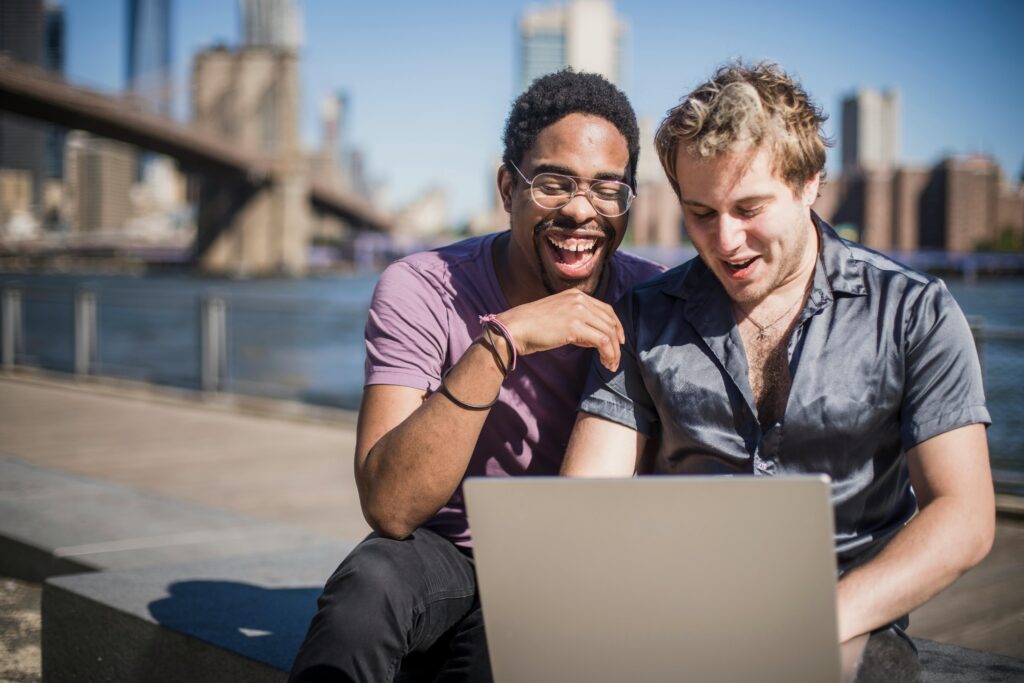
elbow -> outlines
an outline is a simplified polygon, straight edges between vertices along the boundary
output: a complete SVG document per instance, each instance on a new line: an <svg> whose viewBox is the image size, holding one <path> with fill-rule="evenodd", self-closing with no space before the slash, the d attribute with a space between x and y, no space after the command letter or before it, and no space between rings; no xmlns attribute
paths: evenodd
<svg viewBox="0 0 1024 683"><path fill-rule="evenodd" d="M368 501L361 506L364 518L374 532L382 537L394 540L403 540L412 534L417 526L411 524L400 515L396 514L386 506L382 506L371 501Z"/></svg>
<svg viewBox="0 0 1024 683"><path fill-rule="evenodd" d="M974 541L970 545L970 552L967 558L968 564L966 569L970 569L984 560L992 549L994 542L996 522L994 509L985 515L976 527L975 531L972 535Z"/></svg>
<svg viewBox="0 0 1024 683"><path fill-rule="evenodd" d="M993 547L995 532L995 510L993 509L977 514L972 521L961 527L961 531L956 547L959 551L949 556L958 559L955 569L957 576L962 575L983 561L987 556ZM964 515L964 519L972 519L971 515Z"/></svg>
<svg viewBox="0 0 1024 683"><path fill-rule="evenodd" d="M362 469L357 464L355 477L361 510L365 521L375 533L382 537L397 540L402 540L411 534L414 529L402 521L401 515L397 514L395 501L382 494L381 487L375 486L372 478Z"/></svg>
<svg viewBox="0 0 1024 683"><path fill-rule="evenodd" d="M381 537L393 540L403 540L411 535L415 529L409 525L402 524L393 520L378 520L372 521L368 520L372 529Z"/></svg>

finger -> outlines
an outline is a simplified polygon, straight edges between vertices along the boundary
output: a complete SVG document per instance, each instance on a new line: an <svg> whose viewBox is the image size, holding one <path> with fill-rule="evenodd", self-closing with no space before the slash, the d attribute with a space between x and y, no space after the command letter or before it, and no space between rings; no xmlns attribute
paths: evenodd
<svg viewBox="0 0 1024 683"><path fill-rule="evenodd" d="M620 322L614 310L611 306L592 297L581 293L580 297L574 303L581 315L598 318L606 325L609 330L620 343L624 343L625 339L623 330Z"/></svg>
<svg viewBox="0 0 1024 683"><path fill-rule="evenodd" d="M618 340L619 344L625 343L625 337L624 328L613 307L607 304L602 303L602 312L610 321L614 330L616 339Z"/></svg>
<svg viewBox="0 0 1024 683"><path fill-rule="evenodd" d="M588 296L584 296L578 303L583 303L579 310L588 326L597 332L601 337L588 340L598 351L602 362L605 366L614 371L618 366L621 352L621 346L625 340L624 330L613 308L607 304ZM602 338L607 342L603 343Z"/></svg>
<svg viewBox="0 0 1024 683"><path fill-rule="evenodd" d="M591 346L597 350L601 363L612 372L618 369L621 355L621 347L615 327L608 325L607 321L598 318L594 318L589 321L586 331L586 345Z"/></svg>
<svg viewBox="0 0 1024 683"><path fill-rule="evenodd" d="M594 310L613 327L615 336L618 340L619 344L625 344L625 337L624 328L615 311L611 305L589 297L594 305Z"/></svg>

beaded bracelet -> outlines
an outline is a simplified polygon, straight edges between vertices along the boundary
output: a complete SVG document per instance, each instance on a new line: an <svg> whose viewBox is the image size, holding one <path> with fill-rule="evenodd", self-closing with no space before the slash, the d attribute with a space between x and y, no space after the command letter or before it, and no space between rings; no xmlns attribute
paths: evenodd
<svg viewBox="0 0 1024 683"><path fill-rule="evenodd" d="M510 349L511 359L506 374L515 370L517 361L517 353L515 344L511 333L505 325L492 314L479 316L479 323L486 329L491 326L498 330L505 339Z"/></svg>
<svg viewBox="0 0 1024 683"><path fill-rule="evenodd" d="M500 395L500 391L490 403L486 404L473 404L467 403L455 397L445 383L448 375L455 366L451 366L442 373L438 392L442 394L455 404L460 407L467 410L478 411L487 410L496 404Z"/></svg>

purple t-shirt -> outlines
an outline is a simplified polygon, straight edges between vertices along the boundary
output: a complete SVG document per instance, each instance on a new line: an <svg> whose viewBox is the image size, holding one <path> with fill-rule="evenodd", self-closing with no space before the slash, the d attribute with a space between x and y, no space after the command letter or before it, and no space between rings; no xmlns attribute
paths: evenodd
<svg viewBox="0 0 1024 683"><path fill-rule="evenodd" d="M365 384L389 384L436 391L443 371L457 362L480 332L479 315L506 311L509 306L497 280L491 251L497 233L462 241L437 250L415 254L395 262L384 271L376 287L369 312L365 335L366 351ZM555 475L560 469L589 365L590 349L568 346L519 358L516 370L504 381L498 401L487 418L464 476ZM658 264L617 251L608 265L608 283L603 300L612 304L631 287L665 270ZM425 526L458 544L472 546L460 487L445 506Z"/></svg>

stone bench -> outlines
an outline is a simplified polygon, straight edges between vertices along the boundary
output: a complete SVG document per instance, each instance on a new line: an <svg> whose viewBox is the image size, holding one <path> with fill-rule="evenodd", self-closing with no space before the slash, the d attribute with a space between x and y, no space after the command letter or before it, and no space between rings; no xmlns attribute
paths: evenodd
<svg viewBox="0 0 1024 683"><path fill-rule="evenodd" d="M307 627L324 581L355 543L334 540L296 528L141 492L131 488L37 467L9 457L0 457L0 575L44 583L42 595L43 674L46 681L158 681L163 680L282 681Z"/></svg>
<svg viewBox="0 0 1024 683"><path fill-rule="evenodd" d="M52 578L44 584L42 602L42 660L44 681L145 681L153 683L187 681L191 683L264 682L282 683L306 632L324 582L352 546L338 543L271 555L242 557L143 569L127 569Z"/></svg>

